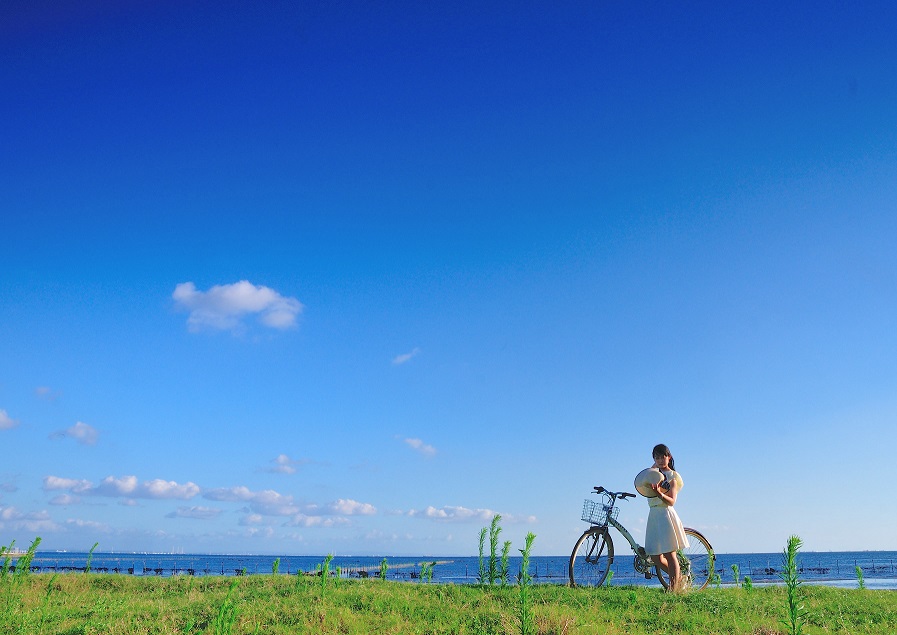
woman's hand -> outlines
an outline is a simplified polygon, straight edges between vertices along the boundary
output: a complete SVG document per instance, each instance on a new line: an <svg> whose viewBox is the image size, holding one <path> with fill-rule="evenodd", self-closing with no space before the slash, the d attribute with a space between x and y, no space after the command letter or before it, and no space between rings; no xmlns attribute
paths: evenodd
<svg viewBox="0 0 897 635"><path fill-rule="evenodd" d="M651 488L660 499L661 501L672 507L675 503L678 491L678 482L674 480L670 481L671 488L667 491L661 487L661 484L651 484Z"/></svg>

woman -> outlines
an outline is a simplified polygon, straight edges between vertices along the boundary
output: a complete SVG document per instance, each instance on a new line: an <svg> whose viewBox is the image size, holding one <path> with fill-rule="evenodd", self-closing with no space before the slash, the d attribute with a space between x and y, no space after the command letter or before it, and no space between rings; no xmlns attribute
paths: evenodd
<svg viewBox="0 0 897 635"><path fill-rule="evenodd" d="M654 467L660 470L664 477L662 483L650 485L656 496L648 498L650 508L647 523L645 538L645 551L653 557L668 574L669 584L668 590L675 592L684 590L685 580L682 578L677 555L677 551L688 547L688 541L681 522L674 508L678 493L683 484L682 477L675 471L673 458L668 447L661 443L653 448L652 455L655 462Z"/></svg>

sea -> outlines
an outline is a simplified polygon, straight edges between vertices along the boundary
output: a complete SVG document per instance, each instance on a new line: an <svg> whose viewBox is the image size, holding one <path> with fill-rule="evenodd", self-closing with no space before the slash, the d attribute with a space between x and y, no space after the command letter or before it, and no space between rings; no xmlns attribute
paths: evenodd
<svg viewBox="0 0 897 635"><path fill-rule="evenodd" d="M90 573L142 576L236 576L272 574L276 570L279 575L314 574L324 566L325 556L214 554L109 553L38 551L30 564L33 572L84 573L90 563ZM479 556L359 556L335 555L329 564L329 573L347 578L378 577L385 557L387 579L417 583L471 584L477 582L480 565ZM857 568L861 571L866 589L897 590L897 551L862 551L858 552L801 552L798 557L799 575L803 583L852 588L859 586ZM721 587L735 584L733 565L737 565L740 581L748 575L755 586L781 583L782 553L748 553L744 554L716 554L716 567ZM567 584L569 556L530 556L529 572L535 584ZM633 568L633 557L617 555L613 567L612 585L634 585L657 584L656 579L647 580ZM521 556L509 558L510 581L516 581L522 565ZM431 578L421 577L422 565L433 563ZM21 556L13 555L11 562L14 567Z"/></svg>

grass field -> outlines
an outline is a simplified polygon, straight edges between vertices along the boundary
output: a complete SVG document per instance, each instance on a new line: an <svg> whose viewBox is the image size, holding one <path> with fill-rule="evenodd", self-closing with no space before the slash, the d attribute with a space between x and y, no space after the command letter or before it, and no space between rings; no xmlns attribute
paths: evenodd
<svg viewBox="0 0 897 635"><path fill-rule="evenodd" d="M212 634L217 635L321 633L498 634L521 633L519 588L514 587L404 583L374 579L352 580L304 576L256 575L238 578L180 576L168 578L97 574L33 574L5 578L0 585L0 631L3 635L152 634ZM543 634L594 634L723 633L765 635L790 632L780 621L785 615L787 600L783 587L710 589L680 596L665 594L658 588L614 586L596 589L569 588L556 585L537 585L529 588L534 631ZM804 606L809 612L804 634L897 634L897 592L843 589L801 586Z"/></svg>

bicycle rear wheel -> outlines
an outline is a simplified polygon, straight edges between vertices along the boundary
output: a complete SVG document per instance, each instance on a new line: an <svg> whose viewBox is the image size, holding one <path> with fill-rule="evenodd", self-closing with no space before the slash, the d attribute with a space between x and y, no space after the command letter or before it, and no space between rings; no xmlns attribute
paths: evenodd
<svg viewBox="0 0 897 635"><path fill-rule="evenodd" d="M571 555L569 563L569 576L570 586L600 586L605 582L612 563L614 554L612 541L607 527L592 527L584 532L578 540Z"/></svg>
<svg viewBox="0 0 897 635"><path fill-rule="evenodd" d="M690 528L684 528L690 546L677 552L681 573L686 582L684 588L697 591L704 589L709 583L714 572L715 558L713 550L709 542L700 532ZM669 587L669 576L658 564L655 568L655 573L665 589Z"/></svg>

